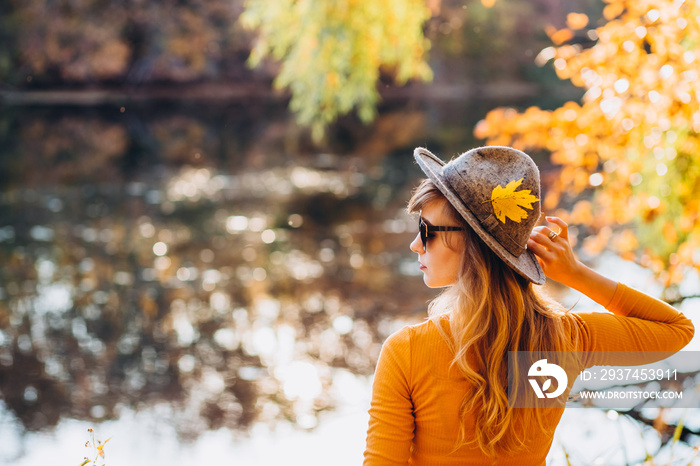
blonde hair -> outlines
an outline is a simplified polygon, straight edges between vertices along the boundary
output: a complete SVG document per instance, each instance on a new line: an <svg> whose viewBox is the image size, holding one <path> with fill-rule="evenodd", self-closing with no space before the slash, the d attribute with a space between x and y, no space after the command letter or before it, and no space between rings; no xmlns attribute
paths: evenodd
<svg viewBox="0 0 700 466"><path fill-rule="evenodd" d="M463 253L457 282L442 292L429 306L429 315L454 352L453 366L457 367L471 385L459 408L460 428L456 449L463 445L476 444L486 455L495 456L499 453L513 453L525 446L525 437L528 430L536 426L546 430L553 430L555 426L545 427L545 409L510 409L508 397L508 351L574 351L576 342L572 338L573 318L565 309L545 296L531 283L508 266L485 244L430 180L426 180L414 192L407 209L412 213L420 212L424 206L434 201L444 200L444 212L449 220L466 228L457 236L441 235L447 246ZM514 377L528 370L515 360L510 362ZM443 328L439 321L444 314L449 315L450 336ZM461 248L454 247L454 238L463 238ZM473 419L474 425L467 425L467 419Z"/></svg>

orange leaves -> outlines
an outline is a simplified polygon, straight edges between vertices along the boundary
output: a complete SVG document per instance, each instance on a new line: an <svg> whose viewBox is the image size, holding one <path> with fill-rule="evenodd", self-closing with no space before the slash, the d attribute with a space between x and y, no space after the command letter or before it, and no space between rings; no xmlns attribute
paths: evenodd
<svg viewBox="0 0 700 466"><path fill-rule="evenodd" d="M678 242L679 236L677 232L676 228L672 223L667 221L663 225L662 229L664 237L667 242L674 244Z"/></svg>
<svg viewBox="0 0 700 466"><path fill-rule="evenodd" d="M570 44L547 48L538 57L539 64L554 64L559 77L568 78L586 91L581 102L570 102L552 111L531 108L521 113L497 108L476 126L475 135L493 144L511 145L532 150L547 150L551 155L551 161L560 166L559 176L549 186L544 206L550 210L563 201L574 201L572 219L600 233L585 240L587 250L592 253L608 247L627 257L641 257L639 250L644 248L648 262L667 283L676 283L685 267L700 267L697 253L689 254L690 238L700 238L700 160L697 156L700 151L700 75L697 67L700 60L700 4L654 1L608 0L604 15L609 22L596 29L598 39L594 46L585 48ZM555 44L564 44L577 29L588 27L588 17L570 14L566 29L547 31Z"/></svg>
<svg viewBox="0 0 700 466"><path fill-rule="evenodd" d="M700 250L700 245L697 240L693 240L691 239L681 244L678 249L676 255L678 261L686 263L698 263L694 256L696 255L698 250Z"/></svg>
<svg viewBox="0 0 700 466"><path fill-rule="evenodd" d="M599 231L597 235L592 235L585 238L583 242L583 250L589 255L594 256L599 254L607 248L612 237L612 229L609 227L604 227Z"/></svg>
<svg viewBox="0 0 700 466"><path fill-rule="evenodd" d="M694 193L688 195L694 199L686 203L682 212L678 220L679 231L684 236L693 232L695 226L700 220L700 196Z"/></svg>
<svg viewBox="0 0 700 466"><path fill-rule="evenodd" d="M629 259L634 259L635 254L639 247L639 243L637 235L633 229L625 228L618 232L612 239L612 247L611 249Z"/></svg>
<svg viewBox="0 0 700 466"><path fill-rule="evenodd" d="M548 118L548 113L536 107L530 107L525 113L526 117L522 117L513 109L500 108L488 113L485 119L477 123L474 131L476 138L489 139L489 143L496 145L500 143L512 145L524 149L538 146L546 142L546 133L544 133Z"/></svg>
<svg viewBox="0 0 700 466"><path fill-rule="evenodd" d="M606 6L603 11L603 15L606 20L610 21L618 17L624 12L625 8L625 2L618 0L610 0Z"/></svg>
<svg viewBox="0 0 700 466"><path fill-rule="evenodd" d="M568 13L566 21L568 27L573 30L577 30L585 28L588 25L589 19L587 15L582 13Z"/></svg>
<svg viewBox="0 0 700 466"><path fill-rule="evenodd" d="M592 205L590 201L586 200L580 200L574 204L573 208L570 213L570 222L577 224L592 224L594 219L592 209Z"/></svg>
<svg viewBox="0 0 700 466"><path fill-rule="evenodd" d="M572 30L566 28L559 30L552 26L548 26L545 31L555 45L559 45L570 40L575 36Z"/></svg>

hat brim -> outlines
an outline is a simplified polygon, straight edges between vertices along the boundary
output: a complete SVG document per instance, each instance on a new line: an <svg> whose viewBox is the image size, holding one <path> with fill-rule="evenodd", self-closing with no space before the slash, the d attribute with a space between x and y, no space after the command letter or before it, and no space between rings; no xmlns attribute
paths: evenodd
<svg viewBox="0 0 700 466"><path fill-rule="evenodd" d="M533 283L540 285L544 284L546 280L544 273L534 253L526 249L520 256L516 256L507 251L496 239L483 228L478 220L466 206L461 199L453 190L443 177L443 167L445 163L425 148L418 147L414 151L414 156L418 164L423 171L479 236L502 260L519 274Z"/></svg>

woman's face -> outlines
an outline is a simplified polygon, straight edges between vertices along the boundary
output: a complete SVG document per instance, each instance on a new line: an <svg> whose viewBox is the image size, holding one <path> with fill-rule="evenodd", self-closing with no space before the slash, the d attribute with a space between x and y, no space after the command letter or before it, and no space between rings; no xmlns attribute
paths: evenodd
<svg viewBox="0 0 700 466"><path fill-rule="evenodd" d="M428 233L427 246L424 250L419 233L410 244L410 249L417 254L421 269L424 275L424 282L428 287L436 288L449 286L457 282L461 258L461 241L455 241L449 243L460 248L456 250L449 248L445 242L444 235L459 235L461 232L440 231ZM425 205L421 212L421 217L428 226L458 226L445 215L443 209L446 200L436 200Z"/></svg>

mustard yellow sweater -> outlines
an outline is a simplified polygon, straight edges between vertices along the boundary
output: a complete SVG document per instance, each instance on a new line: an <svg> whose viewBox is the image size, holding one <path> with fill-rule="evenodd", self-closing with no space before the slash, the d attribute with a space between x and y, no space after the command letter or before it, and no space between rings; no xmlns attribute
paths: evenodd
<svg viewBox="0 0 700 466"><path fill-rule="evenodd" d="M453 452L459 429L458 409L470 385L453 370L448 372L453 354L433 322L427 321L420 324L405 327L389 337L385 342L375 371L364 465L516 465L520 466L543 465L552 442L553 435L534 428L526 442L527 448L513 456L499 456L496 460L483 454L477 447L463 447ZM678 351L688 343L693 336L694 328L689 319L667 304L619 283L615 294L607 309L613 313L574 313L579 332L579 351ZM547 423L551 433L559 422L563 409L549 409Z"/></svg>

